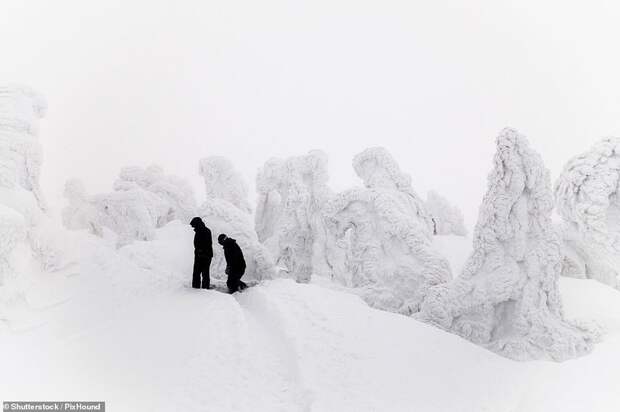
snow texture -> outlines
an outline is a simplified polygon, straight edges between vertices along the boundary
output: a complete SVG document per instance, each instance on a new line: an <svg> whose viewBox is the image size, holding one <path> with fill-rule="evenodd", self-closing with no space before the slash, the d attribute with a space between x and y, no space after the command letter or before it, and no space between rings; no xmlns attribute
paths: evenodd
<svg viewBox="0 0 620 412"><path fill-rule="evenodd" d="M222 248L217 242L218 234L224 234L235 239L243 251L247 266L243 280L255 280L270 279L274 277L276 273L272 256L269 252L259 241L252 222L251 208L247 199L248 194L247 185L228 159L218 156L211 156L201 160L199 164L199 173L205 180L207 198L198 210L197 215L201 217L212 233L213 241L214 256L211 267L211 275L216 279L226 278L225 272L226 264Z"/></svg>
<svg viewBox="0 0 620 412"><path fill-rule="evenodd" d="M220 156L212 156L201 159L199 163L199 173L204 179L207 199L222 199L227 201L245 213L251 213L252 211L248 198L248 189L246 184L242 177L237 171L229 160Z"/></svg>
<svg viewBox="0 0 620 412"><path fill-rule="evenodd" d="M226 264L222 247L217 242L218 234L224 234L236 240L243 252L247 267L243 280L247 281L269 279L275 276L275 266L271 254L259 241L253 227L250 215L235 207L229 202L223 199L210 198L198 209L198 214L212 232L214 256L211 266L211 274L213 279L226 279L225 270Z"/></svg>
<svg viewBox="0 0 620 412"><path fill-rule="evenodd" d="M105 227L117 235L117 245L121 247L135 240L154 240L155 229L177 219L187 223L195 213L196 206L193 191L187 182L175 176L167 176L159 166L151 166L145 169L137 167L127 167L121 170L120 177L114 184L114 192L91 196L87 195L83 185L79 180L74 179L66 182L64 195L69 202L62 212L63 223L66 228L73 230L87 229L91 233L98 236L103 236Z"/></svg>
<svg viewBox="0 0 620 412"><path fill-rule="evenodd" d="M47 107L45 99L27 86L0 86L0 187L11 189L20 188L32 193L41 209L45 209L45 203L40 189L39 180L42 162L42 150L38 138L38 121L45 115Z"/></svg>
<svg viewBox="0 0 620 412"><path fill-rule="evenodd" d="M328 178L326 154L320 151L311 151L306 155L267 161L258 174L256 184L258 195L258 202L255 220L256 230L259 240L265 244L276 259L276 263L287 276L299 282L309 282L313 274L344 280L344 251L336 245L335 239L327 227L322 212L323 207L333 195L327 185Z"/></svg>
<svg viewBox="0 0 620 412"><path fill-rule="evenodd" d="M459 208L453 205L444 197L433 191L428 191L427 198L425 205L426 209L431 216L433 223L434 235L449 235L466 236L467 232L464 221L463 215Z"/></svg>
<svg viewBox="0 0 620 412"><path fill-rule="evenodd" d="M474 249L461 275L452 282L432 289L425 300L419 318L448 330L507 357L519 360L542 359L564 360L591 352L595 336L585 329L564 319L558 285L561 268L561 254L559 238L551 222L553 200L548 173L539 155L531 149L525 137L511 129L504 129L497 138L497 150L494 160L494 168L488 178L488 190L483 200L474 236Z"/></svg>
<svg viewBox="0 0 620 412"><path fill-rule="evenodd" d="M432 221L421 200L412 189L410 177L401 172L396 162L384 148L370 148L354 157L354 169L363 181L365 188L349 190L339 194L327 204L324 212L338 239L348 244L345 267L351 275L350 285L373 307L394 312L409 314L417 312L429 288L450 281L451 275L449 263L432 248Z"/></svg>
<svg viewBox="0 0 620 412"><path fill-rule="evenodd" d="M620 202L619 192L620 172L620 138L606 138L597 143L588 151L571 159L566 165L555 186L556 207L565 224L560 229L564 243L564 257L563 274L569 276L584 275L620 289Z"/></svg>

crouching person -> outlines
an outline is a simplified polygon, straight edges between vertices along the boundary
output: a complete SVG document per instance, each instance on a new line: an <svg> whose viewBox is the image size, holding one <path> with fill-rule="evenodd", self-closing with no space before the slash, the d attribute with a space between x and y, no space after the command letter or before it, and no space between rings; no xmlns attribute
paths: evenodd
<svg viewBox="0 0 620 412"><path fill-rule="evenodd" d="M230 294L244 289L248 286L240 279L245 274L246 264L242 251L235 239L227 237L224 233L218 236L218 242L223 248L227 266L225 272L228 276L227 284Z"/></svg>

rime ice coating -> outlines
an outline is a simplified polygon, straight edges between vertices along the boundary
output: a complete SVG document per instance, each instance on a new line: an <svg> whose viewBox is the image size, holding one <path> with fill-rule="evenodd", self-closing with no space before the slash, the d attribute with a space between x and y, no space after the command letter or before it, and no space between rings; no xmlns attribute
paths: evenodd
<svg viewBox="0 0 620 412"><path fill-rule="evenodd" d="M350 286L372 306L380 309L409 314L418 312L427 292L430 287L447 282L452 278L448 262L432 248L432 221L421 200L412 189L410 177L401 172L396 162L384 148L371 148L357 155L353 162L355 170L363 181L365 188L352 189L339 194L327 204L324 212L338 238L347 244L345 269L351 274Z"/></svg>
<svg viewBox="0 0 620 412"><path fill-rule="evenodd" d="M548 172L538 154L530 148L526 138L513 129L504 129L497 138L497 150L494 160L494 167L488 178L488 189L480 209L479 219L475 229L472 254L465 266L463 273L451 283L432 288L423 305L419 318L464 337L507 357L519 360L548 359L560 361L588 353L592 348L595 337L592 333L564 319L558 287L561 265L560 242L551 222L553 201Z"/></svg>
<svg viewBox="0 0 620 412"><path fill-rule="evenodd" d="M565 166L555 185L556 206L565 223L561 229L564 242L564 261L563 274L570 276L584 276L595 279L616 288L620 288L620 202L618 195L620 179L620 138L606 138L595 144L590 150L571 159Z"/></svg>

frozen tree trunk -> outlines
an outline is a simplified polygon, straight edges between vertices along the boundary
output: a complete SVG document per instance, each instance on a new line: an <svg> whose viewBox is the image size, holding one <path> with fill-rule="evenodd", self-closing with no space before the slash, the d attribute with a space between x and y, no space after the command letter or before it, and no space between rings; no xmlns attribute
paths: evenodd
<svg viewBox="0 0 620 412"><path fill-rule="evenodd" d="M449 284L433 288L424 303L419 317L444 329L453 332L509 358L524 360L547 358L559 361L588 353L593 347L593 334L564 320L558 286L561 264L560 242L551 222L553 202L548 173L539 155L529 148L527 139L512 129L504 129L498 137L493 169L488 178L489 187L483 201L474 235L474 250L465 267L462 275Z"/></svg>
<svg viewBox="0 0 620 412"><path fill-rule="evenodd" d="M459 208L453 205L446 199L444 197L433 191L428 191L427 200L425 204L427 210L431 217L433 224L434 234L439 235L450 235L465 236L467 235L467 231L465 227L463 215Z"/></svg>
<svg viewBox="0 0 620 412"><path fill-rule="evenodd" d="M563 274L570 276L583 276L595 279L616 288L620 288L620 200L619 196L620 170L620 139L606 138L596 144L587 152L573 158L566 165L555 186L556 206L564 221L564 225L560 230L563 236L564 246L564 263Z"/></svg>
<svg viewBox="0 0 620 412"><path fill-rule="evenodd" d="M343 259L339 254L333 237L327 228L321 211L327 201L333 196L327 185L327 156L321 151L312 151L304 156L292 157L284 160L273 159L265 163L257 177L258 204L255 223L259 238L269 249L276 258L276 264L290 277L300 282L309 282L313 274L336 278L341 278L344 272Z"/></svg>
<svg viewBox="0 0 620 412"><path fill-rule="evenodd" d="M351 285L371 306L381 309L410 315L418 311L429 288L451 280L449 263L432 248L432 222L421 200L412 189L409 176L402 173L393 158L383 148L371 148L357 155L354 160L354 169L363 180L366 188L349 190L340 194L327 204L324 212L337 237L348 242L345 267L351 274Z"/></svg>

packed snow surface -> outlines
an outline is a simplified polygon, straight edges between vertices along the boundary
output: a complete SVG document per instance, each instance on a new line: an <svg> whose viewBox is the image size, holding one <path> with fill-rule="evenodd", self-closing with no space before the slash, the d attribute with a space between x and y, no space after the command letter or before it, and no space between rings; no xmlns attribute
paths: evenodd
<svg viewBox="0 0 620 412"><path fill-rule="evenodd" d="M77 231L69 241L80 248L79 264L52 274L41 274L32 281L24 302L3 313L4 322L0 322L0 399L94 399L107 401L109 408L117 411L160 410L214 411L525 411L613 411L620 407L620 369L612 366L620 363L620 292L593 281L562 278L561 290L568 316L597 320L607 334L591 355L566 363L510 361L460 338L406 316L371 309L357 296L336 290L322 277L322 284L299 284L287 279L266 281L238 295L188 288L192 264L191 233L189 226L173 222L157 231L155 241L137 242L117 250L114 243Z"/></svg>

